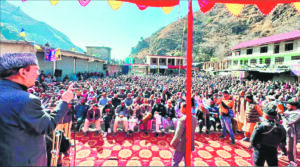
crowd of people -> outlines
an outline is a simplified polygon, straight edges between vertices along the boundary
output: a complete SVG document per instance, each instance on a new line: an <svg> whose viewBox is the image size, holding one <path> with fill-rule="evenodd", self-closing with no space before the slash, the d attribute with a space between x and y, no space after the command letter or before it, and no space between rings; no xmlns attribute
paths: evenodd
<svg viewBox="0 0 300 167"><path fill-rule="evenodd" d="M75 99L69 104L70 110L68 116L70 117L74 116L77 123L75 127L76 132L83 128L84 135L88 134L90 124L94 122L96 129L96 134L102 133L101 126L102 121L104 125L103 137L108 136L108 131L110 128L114 137L120 122L122 121L126 136L133 135L134 130L141 130L147 135L154 125L155 137L159 136L176 129L178 120L182 115L180 108L181 104L185 102L186 96L186 82L185 77L175 76L164 76L154 75L142 76L122 75L114 78L108 77L93 77L91 76L74 82ZM205 133L209 134L213 131L222 130L222 134L219 138L224 138L228 132L231 139L232 144L235 144L234 133L244 133L245 138L243 140L249 142L252 134L257 124L263 121L263 108L270 103L276 105L276 111L279 115L278 124L292 118L299 121L300 84L296 82L287 82L250 80L233 78L229 76L212 76L200 74L193 77L192 94L192 114L198 119L199 133L203 133L203 127L205 127ZM27 91L41 97L42 102L45 107L55 107L57 101L61 98L61 94L67 89L69 80L68 79L61 82L44 83L47 81L36 82L36 85ZM285 143L281 143L282 153L289 156L290 161L295 161L293 158L293 153L287 152L285 148ZM288 114L294 110L298 110L298 116ZM297 131L288 131L290 136L296 135ZM295 146L288 144L289 150ZM73 120L65 118L64 122ZM287 123L285 129L290 129ZM290 141L293 141L292 137L288 137Z"/></svg>
<svg viewBox="0 0 300 167"><path fill-rule="evenodd" d="M6 92L1 94L1 105L6 105L1 110L1 132L6 135L23 133L25 128L28 140L39 140L44 145L43 135L52 133L53 129L60 127L70 139L71 137L70 129L77 131L83 130L84 135L88 135L90 124L95 124L96 135L103 133L102 137L107 137L110 128L114 137L118 131L119 123L122 123L126 136L134 136L134 131L143 131L146 135L154 130L155 137L176 131L171 144L180 143L178 137L179 129L184 128L186 100L186 78L181 76L170 76L150 75L144 76L122 75L112 77L98 73L78 73L73 81L67 76L60 82L54 76L38 72L39 68L34 54L16 53L3 55L0 60L0 79L1 92ZM260 165L267 161L269 165L276 165L277 153L277 146L282 150L282 155L287 156L292 164L296 163L296 143L300 138L300 112L299 108L300 98L300 86L298 82L265 81L241 79L228 76L212 76L200 73L193 76L191 107L193 126L193 130L195 125L194 120L196 120L199 132L208 134L217 131L223 131L219 138L224 138L228 133L232 144L235 144L235 133L245 133L243 141L250 142L254 149L254 159L255 165ZM35 157L24 154L24 161L1 161L1 164L44 164L44 148L40 147L33 150L40 153L41 159L31 159ZM10 149L16 140L4 140L0 145L3 150ZM179 149L178 157L184 156ZM46 113L43 109L49 109L50 113ZM11 125L20 125L19 129ZM16 119L14 113L20 116ZM18 139L19 143L26 142ZM15 120L15 124L8 120ZM100 128L104 124L104 131ZM5 151L0 154L5 156ZM26 145L26 149L32 149ZM25 157L30 158L27 162ZM173 163L178 164L179 160Z"/></svg>

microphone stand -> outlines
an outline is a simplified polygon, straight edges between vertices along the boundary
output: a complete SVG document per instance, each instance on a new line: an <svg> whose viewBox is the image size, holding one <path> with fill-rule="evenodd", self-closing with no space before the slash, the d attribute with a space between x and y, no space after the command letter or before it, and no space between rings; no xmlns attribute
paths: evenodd
<svg viewBox="0 0 300 167"><path fill-rule="evenodd" d="M73 140L74 142L74 155L73 166L75 166L76 154L76 132L74 128L73 132L74 136ZM77 120L75 123L77 124Z"/></svg>
<svg viewBox="0 0 300 167"><path fill-rule="evenodd" d="M72 131L74 135L73 142L74 140L74 155L73 166L75 166L76 154L76 129L75 129L77 126L77 120L75 110L75 104L73 101L71 104L71 108L73 112L72 112L73 114L72 119L73 117L74 122L73 120L73 126L72 124L73 128L73 131Z"/></svg>

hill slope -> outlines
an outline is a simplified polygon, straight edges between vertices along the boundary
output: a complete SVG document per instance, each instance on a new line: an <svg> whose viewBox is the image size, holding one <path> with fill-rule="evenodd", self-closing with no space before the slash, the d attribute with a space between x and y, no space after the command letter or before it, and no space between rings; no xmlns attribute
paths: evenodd
<svg viewBox="0 0 300 167"><path fill-rule="evenodd" d="M254 5L250 5L246 6L240 15L236 17L229 13L223 4L218 4L208 13L204 14L199 11L194 13L193 50L193 57L195 62L204 61L209 61L211 57L223 58L224 56L229 54L230 48L241 42L258 38L295 30L300 28L300 14L290 5L284 4L278 5L274 11L267 16L263 16ZM186 54L186 33L187 31L186 26L187 18L185 17L161 29L148 38L142 40L133 48L130 56L137 58L137 62L145 62L145 56L150 54L157 55L168 55L179 56L181 53Z"/></svg>
<svg viewBox="0 0 300 167"><path fill-rule="evenodd" d="M1 0L0 11L1 20L0 18L1 34L1 39L14 40L22 40L22 37L19 36L21 29L24 28L26 35L26 41L34 41L38 44L44 45L48 42L51 47L65 49L70 51L73 47L77 51L84 52L82 49L74 45L68 37L59 31L53 28L47 24L43 22L38 21L32 18L25 13L18 7L11 4L5 0Z"/></svg>

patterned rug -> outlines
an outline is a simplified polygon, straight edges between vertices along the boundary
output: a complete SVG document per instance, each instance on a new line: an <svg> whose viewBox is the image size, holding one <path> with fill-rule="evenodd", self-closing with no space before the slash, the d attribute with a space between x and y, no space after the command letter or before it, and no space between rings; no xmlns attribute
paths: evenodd
<svg viewBox="0 0 300 167"><path fill-rule="evenodd" d="M174 150L169 144L174 134L167 134L156 138L152 132L147 137L143 132L135 133L129 137L125 137L125 135L122 131L113 138L110 133L104 140L101 135L95 136L93 132L89 132L88 136L84 136L83 133L76 133L76 155L75 166L171 166L172 162L172 154ZM249 143L241 141L243 134L236 135L236 144L232 146L228 135L225 139L219 139L220 133L202 134L197 133L195 136L195 150L192 154L192 166L252 166L252 151L247 149ZM63 157L63 166L73 166L74 162L74 148L73 146L69 157ZM280 159L279 166L288 166L287 159ZM179 166L184 166L183 160ZM300 150L300 146L298 143L298 150Z"/></svg>

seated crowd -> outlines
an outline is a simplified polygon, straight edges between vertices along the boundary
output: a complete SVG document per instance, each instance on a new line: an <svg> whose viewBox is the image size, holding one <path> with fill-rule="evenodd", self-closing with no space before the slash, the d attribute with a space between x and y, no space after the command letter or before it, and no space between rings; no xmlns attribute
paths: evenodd
<svg viewBox="0 0 300 167"><path fill-rule="evenodd" d="M87 135L91 123L95 123L96 134L102 133L101 124L104 124L103 137L107 136L110 128L114 137L117 132L119 122L123 124L123 128L127 136L132 135L135 129L142 130L147 136L150 131L154 131L156 137L172 131L177 128L177 120L183 115L180 111L180 105L186 101L186 78L175 76L140 76L122 75L115 78L91 76L75 81L74 91L76 95L73 101L70 105L70 117L74 116L73 121L77 122L74 127L77 132L82 128L85 135ZM205 127L205 133L208 134L212 131L222 130L222 134L219 138L224 138L228 132L230 136L232 144L235 144L234 134L243 132L245 137L243 141L249 141L256 124L261 121L262 109L267 103L273 103L277 105L277 111L280 116L279 122L289 116L287 112L299 109L300 97L300 87L299 83L272 81L265 81L241 79L234 78L227 76L208 76L199 74L193 77L192 94L192 114L198 119L199 133L203 133L203 127ZM69 79L66 79L62 82L49 82L51 75L48 79L44 79L28 91L40 97L45 108L55 107L55 103L60 99L62 94L68 87ZM288 155L284 144L282 150L284 155Z"/></svg>

